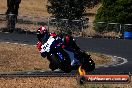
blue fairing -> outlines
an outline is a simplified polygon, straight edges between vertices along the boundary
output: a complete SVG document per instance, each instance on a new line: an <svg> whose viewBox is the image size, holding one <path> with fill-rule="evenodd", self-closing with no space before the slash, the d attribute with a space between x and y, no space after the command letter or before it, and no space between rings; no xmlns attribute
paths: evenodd
<svg viewBox="0 0 132 88"><path fill-rule="evenodd" d="M63 60L63 57L61 53L59 52L56 54L58 55L60 60Z"/></svg>
<svg viewBox="0 0 132 88"><path fill-rule="evenodd" d="M60 48L58 47L62 48L61 47L57 45L60 43L62 43L62 41L58 36L52 44L50 48L51 48L51 49L55 47Z"/></svg>
<svg viewBox="0 0 132 88"><path fill-rule="evenodd" d="M62 55L62 52L61 53L59 49L63 48L61 46L60 43L62 43L61 39L58 37L55 40L54 42L53 41L51 47L50 47L51 51L50 51L51 53L55 53L56 52L57 55L58 55L58 59L61 61L63 60L63 55ZM53 48L54 50L52 50ZM55 51L54 51L55 50Z"/></svg>

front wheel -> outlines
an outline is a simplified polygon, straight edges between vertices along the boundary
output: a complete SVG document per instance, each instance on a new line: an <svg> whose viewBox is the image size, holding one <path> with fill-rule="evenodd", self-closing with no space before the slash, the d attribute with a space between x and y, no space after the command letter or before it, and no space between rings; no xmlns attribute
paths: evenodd
<svg viewBox="0 0 132 88"><path fill-rule="evenodd" d="M53 54L49 55L51 56L47 56L48 61L49 59L50 65L49 63L49 68L53 71L56 69L58 69L58 65L59 63L56 56Z"/></svg>
<svg viewBox="0 0 132 88"><path fill-rule="evenodd" d="M60 62L59 67L61 70L67 73L71 72L72 69L71 64L71 59L70 59L68 54L62 49L58 50L59 52L58 53L60 54L57 54L59 62Z"/></svg>
<svg viewBox="0 0 132 88"><path fill-rule="evenodd" d="M70 58L66 56L65 55L63 51L62 58L64 59L60 60L60 56L56 54L51 54L49 58L48 56L49 59L48 59L50 62L49 67L52 71L59 68L60 69L65 72L67 73L71 72L71 65Z"/></svg>
<svg viewBox="0 0 132 88"><path fill-rule="evenodd" d="M50 63L49 66L49 67L53 72L56 68L57 70L57 66L53 63Z"/></svg>
<svg viewBox="0 0 132 88"><path fill-rule="evenodd" d="M61 50L61 55L62 53L63 60L60 61L60 69L67 73L71 72L72 68L71 63L71 61L68 54L63 50Z"/></svg>
<svg viewBox="0 0 132 88"><path fill-rule="evenodd" d="M71 63L67 60L65 60L61 62L61 64L60 69L67 73L71 72L72 68L71 70ZM64 57L64 59L69 59L66 57Z"/></svg>

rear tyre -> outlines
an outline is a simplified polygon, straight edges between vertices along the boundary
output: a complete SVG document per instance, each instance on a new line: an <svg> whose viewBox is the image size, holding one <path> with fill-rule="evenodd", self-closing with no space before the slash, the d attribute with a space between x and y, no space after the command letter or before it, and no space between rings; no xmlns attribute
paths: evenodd
<svg viewBox="0 0 132 88"><path fill-rule="evenodd" d="M84 52L82 52L80 53L81 57L79 57L79 60L81 64L83 69L85 69L86 72L89 72L94 70L95 68L95 64L93 60L91 59L90 55L88 55Z"/></svg>
<svg viewBox="0 0 132 88"><path fill-rule="evenodd" d="M89 72L94 70L95 68L95 63L94 62L91 58L91 57L87 58L83 58L82 68L86 70L86 72Z"/></svg>

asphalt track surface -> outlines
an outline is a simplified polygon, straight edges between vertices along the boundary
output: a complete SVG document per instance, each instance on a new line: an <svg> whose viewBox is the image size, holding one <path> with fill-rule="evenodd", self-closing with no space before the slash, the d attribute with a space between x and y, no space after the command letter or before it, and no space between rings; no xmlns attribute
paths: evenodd
<svg viewBox="0 0 132 88"><path fill-rule="evenodd" d="M94 72L91 73L97 73L102 74L107 73L105 74L114 73L132 73L132 40L128 40L114 39L99 39L95 38L97 39L89 38L83 38L77 37L79 38L75 38L77 43L80 47L82 49L88 51L101 53L110 55L115 56L121 57L127 59L128 62L124 64L116 66L103 67L97 68L96 68ZM36 36L37 35L31 34L27 34L11 33L1 33L0 31L0 42L4 42L19 43L24 44L35 45L37 41ZM44 72L38 71L40 72L33 72L31 75L35 73L35 74L39 74L39 75L43 73ZM26 74L27 74L31 72L26 72ZM72 75L70 74L69 74L70 76Z"/></svg>

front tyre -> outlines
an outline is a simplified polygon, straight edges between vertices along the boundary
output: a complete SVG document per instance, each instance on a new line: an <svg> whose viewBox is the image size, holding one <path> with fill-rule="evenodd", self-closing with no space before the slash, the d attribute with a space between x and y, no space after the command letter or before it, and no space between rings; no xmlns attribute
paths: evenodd
<svg viewBox="0 0 132 88"><path fill-rule="evenodd" d="M65 59L70 59L66 57L63 58L66 60L62 61L61 64L60 69L67 73L71 72L72 68L71 70L71 63L69 62L70 61Z"/></svg>
<svg viewBox="0 0 132 88"><path fill-rule="evenodd" d="M63 50L61 50L61 55L62 53L63 60L60 61L60 69L67 73L71 72L72 68L71 63L71 61L68 54Z"/></svg>
<svg viewBox="0 0 132 88"><path fill-rule="evenodd" d="M57 66L53 63L50 63L49 66L49 67L53 72L56 68L57 70Z"/></svg>
<svg viewBox="0 0 132 88"><path fill-rule="evenodd" d="M49 68L53 71L56 69L58 69L59 61L58 63L57 57L53 54L47 57L50 63L49 66Z"/></svg>

